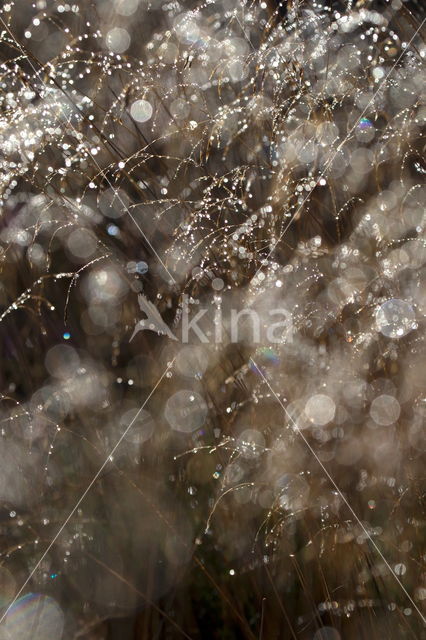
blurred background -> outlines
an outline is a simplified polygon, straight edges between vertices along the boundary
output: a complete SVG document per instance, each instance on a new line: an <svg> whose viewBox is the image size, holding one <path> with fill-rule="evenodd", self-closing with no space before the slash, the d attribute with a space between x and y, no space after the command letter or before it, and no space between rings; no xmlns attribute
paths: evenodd
<svg viewBox="0 0 426 640"><path fill-rule="evenodd" d="M396 0L258 2L162 0L10 0L0 8L0 423L0 640L198 640L328 640L425 638L424 455L425 173L425 12L421 2ZM235 341L229 319L233 310L255 312L263 329L275 309L285 309L292 327L272 343L263 332L257 340L247 317ZM187 308L201 330L182 339Z"/></svg>

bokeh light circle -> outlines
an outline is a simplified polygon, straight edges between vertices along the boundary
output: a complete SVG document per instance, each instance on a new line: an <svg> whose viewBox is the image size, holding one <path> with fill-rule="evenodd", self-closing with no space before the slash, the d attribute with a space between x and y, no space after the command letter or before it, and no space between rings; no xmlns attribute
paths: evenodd
<svg viewBox="0 0 426 640"><path fill-rule="evenodd" d="M5 640L61 640L63 634L64 622L64 615L60 607L54 599L48 596L30 593L17 600L10 609L4 621L4 634Z"/></svg>

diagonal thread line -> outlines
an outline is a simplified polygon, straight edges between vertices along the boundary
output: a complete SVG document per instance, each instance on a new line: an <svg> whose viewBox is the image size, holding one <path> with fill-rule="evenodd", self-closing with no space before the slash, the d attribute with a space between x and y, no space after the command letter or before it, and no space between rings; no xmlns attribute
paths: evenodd
<svg viewBox="0 0 426 640"><path fill-rule="evenodd" d="M317 462L326 476L333 486L353 516L388 569L426 626L426 619L421 611L398 577L381 551L352 507L327 469L319 458L316 453L291 415L287 410L284 404L271 385L269 381L252 357L250 359L261 377L266 384L273 395L280 405L286 415L291 422L295 430L301 438L306 446Z"/></svg>
<svg viewBox="0 0 426 640"><path fill-rule="evenodd" d="M426 17L416 30L403 50L377 88L372 97L363 110L361 114L347 134L330 156L323 169L318 176L315 183L303 200L276 240L272 245L268 253L263 259L263 261L267 260L271 255L294 221L296 217L300 212L312 194L314 190L319 184L320 180L325 176L329 168L336 156L355 130L375 99L379 93L387 83L391 75L411 45L415 38L422 28L426 21ZM261 265L256 271L253 277L255 279L262 268Z"/></svg>
<svg viewBox="0 0 426 640"><path fill-rule="evenodd" d="M169 364L154 386L137 412L105 459L103 463L93 477L89 484L76 503L43 553L8 607L0 619L0 625L3 621L8 613L22 593L41 564L49 552L56 542L68 523L84 500L108 463L135 422L144 408L155 392L168 372L174 364L175 357Z"/></svg>
<svg viewBox="0 0 426 640"><path fill-rule="evenodd" d="M115 196L126 212L163 268L169 277L172 284L176 284L176 280L170 272L146 235L143 231L138 223L121 197L119 192L111 182L106 174L88 148L86 150L87 154L104 178L109 187L113 190ZM30 56L14 35L10 28L0 15L0 21L3 25L12 39L19 48L31 67L34 73L44 87L48 90L50 88L41 76L40 72L33 63ZM62 93L72 106L72 107L79 115L83 115L65 91L61 89ZM62 123L63 127L70 126L75 134L79 133L70 120Z"/></svg>

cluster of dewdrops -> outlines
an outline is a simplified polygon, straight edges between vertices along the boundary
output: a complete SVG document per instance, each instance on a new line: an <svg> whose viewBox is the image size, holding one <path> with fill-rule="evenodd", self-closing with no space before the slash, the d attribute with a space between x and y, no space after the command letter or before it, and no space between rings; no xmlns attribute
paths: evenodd
<svg viewBox="0 0 426 640"><path fill-rule="evenodd" d="M347 517L340 495L330 488L314 489L321 470L300 439L300 430L312 444L320 461L339 475L351 470L371 514L379 507L375 486L386 486L395 501L408 488L395 472L408 451L420 452L423 409L421 390L421 338L418 330L426 303L419 275L425 261L424 226L425 168L418 151L426 114L421 66L426 50L418 41L414 50L395 29L402 2L391 0L382 11L357 7L346 15L314 2L280 20L262 3L207 2L191 11L181 2L110 0L98 4L95 14L86 2L63 3L38 0L20 16L22 1L2 5L1 46L8 52L0 66L0 197L7 216L0 232L3 264L26 261L39 271L32 286L5 307L0 320L30 303L54 307L39 296L55 250L64 251L71 268L52 277L69 279L84 300L79 323L88 340L106 336L111 340L113 364L121 341L128 339L134 327L121 321L124 302L144 290L145 278L152 273L190 295L191 305L208 304L216 312L224 309L228 295L241 290L240 303L256 308L263 319L271 307L289 309L293 330L278 344L250 344L253 360L226 374L214 372L217 396L214 408L206 393L205 380L218 358L218 345L195 344L175 347L177 390L166 400L163 417L169 428L199 450L206 443L229 453L229 462L213 467L209 476L246 511L250 502L266 511L265 562L277 547L277 516L297 522L307 509L320 516L320 530L333 526L339 543L363 544L384 532L380 525L341 524ZM61 339L44 357L49 380L26 404L11 410L7 424L20 426L4 452L29 466L28 444L42 438L47 451L37 452L46 479L65 418L75 412L108 408L110 382L135 387L132 369L116 378L74 346L71 333L65 327ZM40 637L59 637L64 620L56 602L38 595L30 602L19 602L8 617L8 634L25 638L33 615L41 616ZM134 463L138 450L156 431L153 418L147 411L139 416L125 452ZM404 557L411 552L414 521L401 523L394 571L401 576L414 567ZM261 367L286 411L268 420L273 394L258 375ZM12 482L5 499L12 504L28 495L26 486ZM349 616L356 604L326 602L319 604ZM136 405L121 412L121 427L135 418ZM248 408L264 407L266 417L254 424ZM2 579L6 598L14 590L10 571ZM159 257L139 247L159 243ZM415 600L425 599L426 590L416 583ZM317 638L339 638L337 630L331 629ZM195 509L196 480L188 488ZM47 563L44 580L57 579ZM215 513L207 530L215 532ZM29 607L30 617L22 617L23 606ZM356 606L370 606L360 597Z"/></svg>

